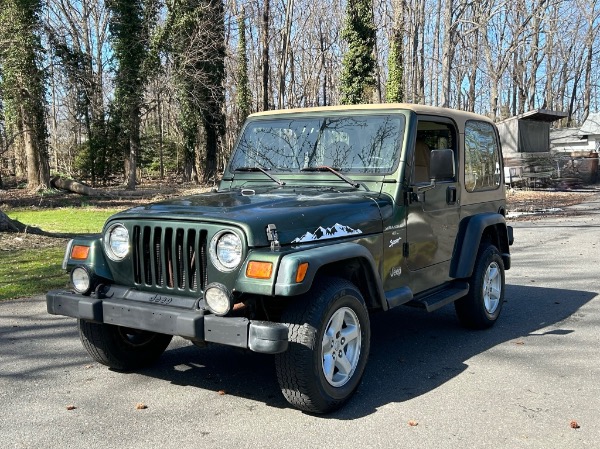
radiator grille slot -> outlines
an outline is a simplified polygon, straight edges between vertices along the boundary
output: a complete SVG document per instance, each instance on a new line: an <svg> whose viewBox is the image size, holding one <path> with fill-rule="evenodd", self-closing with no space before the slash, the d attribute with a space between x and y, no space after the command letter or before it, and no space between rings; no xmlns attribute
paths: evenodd
<svg viewBox="0 0 600 449"><path fill-rule="evenodd" d="M139 226L135 225L133 229L133 245L132 252L135 283L155 288L174 289L191 292L198 292L203 290L207 282L207 231L179 227Z"/></svg>

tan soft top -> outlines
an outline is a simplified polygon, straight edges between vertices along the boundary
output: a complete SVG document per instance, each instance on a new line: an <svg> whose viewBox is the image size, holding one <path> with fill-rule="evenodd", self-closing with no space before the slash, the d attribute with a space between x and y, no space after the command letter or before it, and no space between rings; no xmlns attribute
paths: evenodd
<svg viewBox="0 0 600 449"><path fill-rule="evenodd" d="M321 113L326 112L357 111L380 111L407 110L412 111L418 114L427 115L448 117L454 119L456 122L463 123L468 120L475 120L486 121L492 123L490 119L482 115L454 109L429 106L419 104L403 103L383 103L379 104L342 105L336 106L328 106L305 108L289 109L273 110L255 113L250 115L250 117L261 117L291 114Z"/></svg>

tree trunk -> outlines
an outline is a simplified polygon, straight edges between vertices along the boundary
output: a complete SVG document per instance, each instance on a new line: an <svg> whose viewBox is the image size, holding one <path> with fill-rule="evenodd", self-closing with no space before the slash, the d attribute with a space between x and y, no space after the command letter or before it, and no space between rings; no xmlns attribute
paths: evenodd
<svg viewBox="0 0 600 449"><path fill-rule="evenodd" d="M17 179L25 178L27 175L27 159L25 151L25 147L23 139L23 130L21 124L18 129L13 131L19 135L14 139L13 145L14 167L15 175Z"/></svg>
<svg viewBox="0 0 600 449"><path fill-rule="evenodd" d="M22 232L22 227L21 229L22 224L14 221L9 218L4 212L0 211L0 232Z"/></svg>
<svg viewBox="0 0 600 449"><path fill-rule="evenodd" d="M442 56L442 96L441 107L449 107L450 103L451 73L451 68L454 52L454 27L452 21L454 4L454 0L446 0L446 3L444 13L444 34Z"/></svg>
<svg viewBox="0 0 600 449"><path fill-rule="evenodd" d="M23 123L23 139L26 157L28 186L31 189L47 188L49 185L49 167L47 167L47 154L44 154L46 150L42 147L45 142L45 136L41 137L37 135L35 127L39 126L36 122L35 111L26 110L24 104L21 107L21 115Z"/></svg>
<svg viewBox="0 0 600 449"><path fill-rule="evenodd" d="M269 110L269 20L270 0L264 0L262 20L262 94L262 110L265 111Z"/></svg>
<svg viewBox="0 0 600 449"><path fill-rule="evenodd" d="M584 81L583 104L583 110L582 123L586 120L590 112L590 108L592 88L592 63L594 55L595 26L593 17L591 17L588 20L588 32L586 40L586 55L585 62ZM591 10L590 15L591 16L592 12Z"/></svg>
<svg viewBox="0 0 600 449"><path fill-rule="evenodd" d="M279 68L279 81L278 104L278 108L284 108L285 100L286 81L287 63L288 57L290 50L290 38L293 15L294 0L287 0L285 19L285 27L283 31L283 36L281 50L281 58Z"/></svg>
<svg viewBox="0 0 600 449"><path fill-rule="evenodd" d="M326 62L325 47L324 36L322 28L322 22L323 21L319 20L319 42L321 54L320 62L321 64L320 71L324 72L323 73L322 90L322 105L325 106L328 104L327 99L327 69Z"/></svg>
<svg viewBox="0 0 600 449"><path fill-rule="evenodd" d="M127 179L126 190L136 190L137 161L140 150L140 125L139 106L131 106L130 112L130 118L129 122L131 127L130 131L129 148L129 153L128 157L129 163L129 172L127 175Z"/></svg>

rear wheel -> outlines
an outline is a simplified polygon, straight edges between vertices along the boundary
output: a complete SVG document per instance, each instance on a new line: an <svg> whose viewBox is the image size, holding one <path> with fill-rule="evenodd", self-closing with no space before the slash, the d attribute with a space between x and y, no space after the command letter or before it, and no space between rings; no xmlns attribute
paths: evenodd
<svg viewBox="0 0 600 449"><path fill-rule="evenodd" d="M503 260L496 247L490 244L481 246L472 275L469 281L469 294L455 302L456 313L461 324L467 328L478 329L484 329L493 326L500 314L504 301L505 279Z"/></svg>
<svg viewBox="0 0 600 449"><path fill-rule="evenodd" d="M172 336L148 331L137 330L124 327L101 323L94 323L78 319L80 337L84 347L92 358L102 364L118 370L130 370L149 365L157 360L170 343Z"/></svg>
<svg viewBox="0 0 600 449"><path fill-rule="evenodd" d="M370 342L370 328L368 312L361 294L355 286L346 280L335 278L323 278L313 284L311 291L297 300L284 312L282 321L289 326L289 347L286 352L276 355L277 377L283 394L289 403L302 410L317 413L326 413L341 407L351 396L358 386L363 375L369 352Z"/></svg>

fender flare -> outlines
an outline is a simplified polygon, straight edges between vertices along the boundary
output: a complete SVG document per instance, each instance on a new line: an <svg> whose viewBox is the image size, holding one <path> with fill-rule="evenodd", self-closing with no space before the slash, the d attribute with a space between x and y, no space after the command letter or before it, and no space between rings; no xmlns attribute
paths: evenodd
<svg viewBox="0 0 600 449"><path fill-rule="evenodd" d="M499 227L503 228L506 235L506 248L499 248L501 253L508 252L508 232L504 216L498 213L483 213L467 217L462 220L459 227L459 231L455 243L454 255L451 262L450 271L450 277L455 278L468 278L472 274L481 241L481 238L487 228L492 227ZM500 243L502 246L502 235Z"/></svg>
<svg viewBox="0 0 600 449"><path fill-rule="evenodd" d="M100 238L75 238L68 242L63 261L62 268L68 272L71 272L76 266L81 265L88 267L95 276L111 282L114 280L113 275L106 260L103 250L102 239ZM75 260L70 257L71 250L74 245L80 245L90 247L88 258L84 260Z"/></svg>
<svg viewBox="0 0 600 449"><path fill-rule="evenodd" d="M371 270L370 277L376 280L369 286L370 294L374 295L377 302L383 305L385 301L385 296L379 275L376 263L368 249L358 243L346 242L299 251L282 257L278 270L274 290L275 296L295 296L308 292L312 286L315 277L320 268L329 264L351 259L359 259ZM301 283L296 282L296 274L299 264L308 262L309 265L305 278Z"/></svg>

